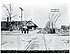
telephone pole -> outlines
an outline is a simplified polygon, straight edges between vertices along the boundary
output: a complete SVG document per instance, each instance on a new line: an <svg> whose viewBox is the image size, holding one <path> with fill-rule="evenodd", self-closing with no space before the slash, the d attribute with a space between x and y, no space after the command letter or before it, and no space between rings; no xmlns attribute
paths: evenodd
<svg viewBox="0 0 70 54"><path fill-rule="evenodd" d="M24 10L20 7L19 7L21 11L21 23L23 19L22 20L23 16L23 12Z"/></svg>
<svg viewBox="0 0 70 54"><path fill-rule="evenodd" d="M19 7L21 11L21 32L23 30L22 27L23 23L22 20L23 16L23 12L24 10L20 7Z"/></svg>

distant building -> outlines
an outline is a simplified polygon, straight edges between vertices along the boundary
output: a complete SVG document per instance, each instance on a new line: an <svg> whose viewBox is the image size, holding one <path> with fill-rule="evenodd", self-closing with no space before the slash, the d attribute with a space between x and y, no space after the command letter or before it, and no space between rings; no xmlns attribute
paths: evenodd
<svg viewBox="0 0 70 54"><path fill-rule="evenodd" d="M63 26L62 24L61 29L66 30L68 29L68 26L64 25Z"/></svg>
<svg viewBox="0 0 70 54"><path fill-rule="evenodd" d="M69 27L65 25L62 25L60 31L61 29L61 34L65 36L68 35L69 37Z"/></svg>
<svg viewBox="0 0 70 54"><path fill-rule="evenodd" d="M63 25L62 25L60 29L55 28L55 30L58 35L65 36L69 36L70 34L69 35L70 31L70 24L69 26Z"/></svg>

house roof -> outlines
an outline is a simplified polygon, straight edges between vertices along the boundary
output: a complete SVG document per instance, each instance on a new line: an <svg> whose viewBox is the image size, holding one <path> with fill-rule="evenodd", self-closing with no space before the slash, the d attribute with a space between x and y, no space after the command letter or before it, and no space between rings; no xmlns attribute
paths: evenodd
<svg viewBox="0 0 70 54"><path fill-rule="evenodd" d="M29 21L28 20L27 25L39 27L31 21Z"/></svg>

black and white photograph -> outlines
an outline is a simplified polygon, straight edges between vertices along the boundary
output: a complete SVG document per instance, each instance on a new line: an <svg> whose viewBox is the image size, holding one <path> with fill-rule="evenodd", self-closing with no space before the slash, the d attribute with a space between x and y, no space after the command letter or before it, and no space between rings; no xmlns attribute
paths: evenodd
<svg viewBox="0 0 70 54"><path fill-rule="evenodd" d="M1 24L1 39L0 37L1 41L1 53L69 53L70 47L70 24L69 9L70 11L68 3L70 1L56 0L2 0L1 5L1 22L0 20Z"/></svg>

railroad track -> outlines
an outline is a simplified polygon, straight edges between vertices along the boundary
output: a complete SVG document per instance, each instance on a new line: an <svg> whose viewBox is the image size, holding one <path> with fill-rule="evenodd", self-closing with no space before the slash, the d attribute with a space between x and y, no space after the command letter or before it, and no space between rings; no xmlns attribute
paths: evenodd
<svg viewBox="0 0 70 54"><path fill-rule="evenodd" d="M31 49L31 48L34 49L34 47L37 47L37 44L40 42L39 46L40 46L40 44L43 44L44 49L47 49L47 46L46 46L46 40L45 40L45 37L43 36L40 37L40 39L39 39L39 37L35 37L34 39L30 40L29 44L25 47L25 50ZM33 47L33 45L36 45L36 46ZM40 40L42 40L40 41ZM41 42L42 41L42 42Z"/></svg>
<svg viewBox="0 0 70 54"><path fill-rule="evenodd" d="M37 40L37 37L33 38L32 40L30 40L28 44L25 48L25 50L31 49L30 48L30 46L31 48L33 43L34 45Z"/></svg>

